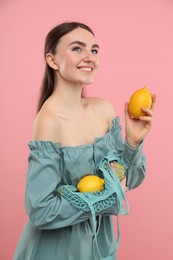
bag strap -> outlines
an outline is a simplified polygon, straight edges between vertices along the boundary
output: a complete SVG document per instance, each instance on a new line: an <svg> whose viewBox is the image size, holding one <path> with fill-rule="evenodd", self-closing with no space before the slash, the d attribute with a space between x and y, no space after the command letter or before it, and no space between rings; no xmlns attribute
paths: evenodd
<svg viewBox="0 0 173 260"><path fill-rule="evenodd" d="M106 185L108 185L117 195L117 202L119 205L119 212L124 215L125 215L129 213L129 205L125 195L124 191L118 178L110 165L110 159L106 157L101 161L101 163L99 169L100 170L101 170L104 176L106 181ZM125 209L123 206L123 200L125 203Z"/></svg>

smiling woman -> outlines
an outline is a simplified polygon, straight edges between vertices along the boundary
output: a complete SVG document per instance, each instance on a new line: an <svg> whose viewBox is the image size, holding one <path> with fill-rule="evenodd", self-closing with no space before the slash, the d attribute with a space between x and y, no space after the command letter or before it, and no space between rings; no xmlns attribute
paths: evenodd
<svg viewBox="0 0 173 260"><path fill-rule="evenodd" d="M98 44L93 44L93 46L88 46L85 44L89 41L87 40L86 42L80 41L81 37L80 32L76 35L76 31L81 29L90 36L90 39L92 37L95 43L95 39L93 31L86 25L81 23L74 22L68 23L61 24L51 30L46 37L44 55L45 53L45 58L47 61L45 69L45 72L42 84L42 87L40 99L38 106L38 111L39 111L45 101L53 92L55 86L54 83L54 75L55 69L59 69L58 68L53 62L54 61L53 57L57 54L57 52L58 43L63 41L62 40L66 35L70 36L69 33L75 31L75 37L69 37L69 41L66 41L66 48L72 52L81 53L83 49L89 47L92 49L88 51L96 55L98 52L98 48L99 48ZM58 50L58 57L60 57L60 54ZM82 90L82 92L82 97L84 94ZM86 68L87 64L85 64ZM93 67L92 70L94 69Z"/></svg>
<svg viewBox="0 0 173 260"><path fill-rule="evenodd" d="M67 81L79 85L84 84L91 84L95 77L98 67L98 46L95 39L94 35L88 31L82 28L77 28L69 33L63 36L55 49L55 54L50 53L50 52L46 54L46 59L49 66L53 68L55 73L57 73L57 79L58 85L56 85L56 88L64 88L64 83L66 86ZM79 72L79 71L90 72L85 74Z"/></svg>
<svg viewBox="0 0 173 260"><path fill-rule="evenodd" d="M119 239L115 241L112 225L112 216L123 212L121 206L121 197L125 198L124 192L137 187L143 180L145 176L145 158L142 152L142 142L151 129L151 125L155 96L152 97L153 104L151 109L145 109L145 117L141 117L138 121L130 117L128 113L128 104L125 105L125 120L126 142L121 139L121 127L119 123L119 118L115 116L114 107L108 102L98 98L84 97L82 93L84 84L90 84L94 81L99 65L98 51L99 47L93 32L88 26L81 23L72 22L61 24L51 30L46 37L45 48L45 56L46 66L38 108L38 112L34 121L32 140L29 144L30 152L28 166L25 201L26 209L29 220L24 229L14 255L13 260L54 260L58 259L67 260L115 260ZM82 177L89 175L101 176L100 163L112 152L116 155L117 161L123 165L126 170L122 180L117 180L115 176L116 169L114 163L107 163L107 168L103 169L105 184L101 194L89 193L85 194L75 190ZM83 204L77 205L73 199L77 197L83 200ZM106 170L110 166L109 172L113 171L113 175L109 175ZM73 191L73 198L67 192ZM96 205L102 205L101 209L97 209ZM81 206L87 202L87 207Z"/></svg>

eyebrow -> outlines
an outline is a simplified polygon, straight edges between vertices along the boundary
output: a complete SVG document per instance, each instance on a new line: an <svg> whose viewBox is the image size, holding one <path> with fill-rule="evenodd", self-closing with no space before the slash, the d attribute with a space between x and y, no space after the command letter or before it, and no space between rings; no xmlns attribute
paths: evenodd
<svg viewBox="0 0 173 260"><path fill-rule="evenodd" d="M77 44L83 47L86 47L86 44L84 42L78 41L74 41L70 43L69 46L74 45L72 44ZM92 48L98 48L99 50L99 45L98 44L94 44L93 43Z"/></svg>

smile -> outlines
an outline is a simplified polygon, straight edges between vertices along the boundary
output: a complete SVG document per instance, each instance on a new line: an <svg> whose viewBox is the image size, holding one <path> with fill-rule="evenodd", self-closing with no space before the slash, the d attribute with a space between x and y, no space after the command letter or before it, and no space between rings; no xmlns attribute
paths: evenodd
<svg viewBox="0 0 173 260"><path fill-rule="evenodd" d="M91 67L78 67L79 70L84 71L89 71L89 72L93 70Z"/></svg>

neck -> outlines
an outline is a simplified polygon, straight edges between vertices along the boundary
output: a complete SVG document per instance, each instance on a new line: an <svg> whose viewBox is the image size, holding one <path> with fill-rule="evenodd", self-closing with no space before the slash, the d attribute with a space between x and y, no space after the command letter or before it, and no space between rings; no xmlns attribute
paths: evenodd
<svg viewBox="0 0 173 260"><path fill-rule="evenodd" d="M55 109L59 107L61 107L61 109L72 112L79 111L82 107L83 109L83 105L81 96L83 87L82 84L78 84L70 82L65 82L65 85L63 82L59 82L58 80L58 85L56 81L55 85L55 89L51 97L52 104Z"/></svg>

